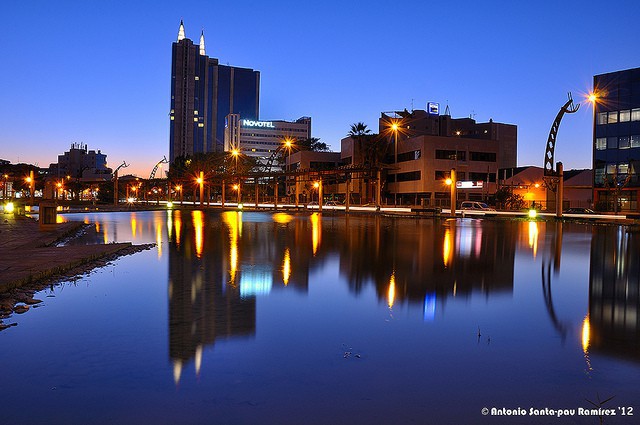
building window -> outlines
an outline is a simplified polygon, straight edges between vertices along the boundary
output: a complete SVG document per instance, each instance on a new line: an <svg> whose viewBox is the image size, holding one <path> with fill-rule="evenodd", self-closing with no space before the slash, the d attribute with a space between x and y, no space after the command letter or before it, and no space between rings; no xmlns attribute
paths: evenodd
<svg viewBox="0 0 640 425"><path fill-rule="evenodd" d="M412 172L398 173L397 176L397 181L399 182L416 181L421 179L421 172L419 171L414 171Z"/></svg>
<svg viewBox="0 0 640 425"><path fill-rule="evenodd" d="M607 124L607 112L602 112L597 114L597 124L600 125Z"/></svg>
<svg viewBox="0 0 640 425"><path fill-rule="evenodd" d="M629 136L620 136L618 140L618 148L621 149L626 149L630 148L630 140Z"/></svg>
<svg viewBox="0 0 640 425"><path fill-rule="evenodd" d="M454 160L462 161L466 161L466 151L448 150L436 150L435 155L435 159Z"/></svg>
<svg viewBox="0 0 640 425"><path fill-rule="evenodd" d="M622 122L626 122L630 121L631 111L629 110L621 110L619 114L619 121Z"/></svg>
<svg viewBox="0 0 640 425"><path fill-rule="evenodd" d="M631 121L640 121L640 108L636 108L631 110Z"/></svg>
<svg viewBox="0 0 640 425"><path fill-rule="evenodd" d="M607 123L610 124L619 122L618 121L618 112L616 111L612 111L608 113L608 119Z"/></svg>
<svg viewBox="0 0 640 425"><path fill-rule="evenodd" d="M626 175L628 173L629 165L628 163L620 163L618 166L618 173L620 174L624 174Z"/></svg>
<svg viewBox="0 0 640 425"><path fill-rule="evenodd" d="M605 150L607 147L607 139L605 138L596 138L596 150Z"/></svg>
<svg viewBox="0 0 640 425"><path fill-rule="evenodd" d="M469 180L472 181L484 181L495 182L496 177L495 173L473 172L469 172Z"/></svg>
<svg viewBox="0 0 640 425"><path fill-rule="evenodd" d="M630 138L630 146L631 148L635 148L640 147L640 135L631 135Z"/></svg>
<svg viewBox="0 0 640 425"><path fill-rule="evenodd" d="M443 180L449 177L449 172L447 171L436 170L435 173L435 180Z"/></svg>
<svg viewBox="0 0 640 425"><path fill-rule="evenodd" d="M470 152L470 160L473 161L493 162L497 162L497 157L496 153L490 152Z"/></svg>
<svg viewBox="0 0 640 425"><path fill-rule="evenodd" d="M402 162L415 160L419 159L421 155L421 151L419 150L415 150L417 151L412 151L399 154L398 155L398 162Z"/></svg>
<svg viewBox="0 0 640 425"><path fill-rule="evenodd" d="M604 177L605 173L604 172L604 168L596 168L595 173L595 183L596 185L600 185L604 183Z"/></svg>
<svg viewBox="0 0 640 425"><path fill-rule="evenodd" d="M607 148L610 149L614 149L618 147L618 138L616 137L608 137L607 140Z"/></svg>
<svg viewBox="0 0 640 425"><path fill-rule="evenodd" d="M606 174L608 175L612 175L616 173L616 164L607 164L606 167Z"/></svg>

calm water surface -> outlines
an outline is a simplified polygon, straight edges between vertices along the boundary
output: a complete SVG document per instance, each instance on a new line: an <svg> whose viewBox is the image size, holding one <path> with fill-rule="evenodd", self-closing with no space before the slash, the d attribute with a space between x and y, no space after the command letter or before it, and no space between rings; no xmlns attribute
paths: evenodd
<svg viewBox="0 0 640 425"><path fill-rule="evenodd" d="M70 215L65 218L93 224L90 232L75 243L157 242L154 249L120 259L89 275L39 293L44 305L6 321L20 324L0 333L2 423L47 424L118 424L141 423L168 424L516 424L520 423L599 424L598 417L483 417L482 408L563 409L594 408L587 402L616 397L603 406L618 410L616 417L605 418L604 424L640 424L639 234L627 234L622 227L519 221L400 219L374 217L223 212L177 211ZM618 407L633 408L634 417L622 416Z"/></svg>

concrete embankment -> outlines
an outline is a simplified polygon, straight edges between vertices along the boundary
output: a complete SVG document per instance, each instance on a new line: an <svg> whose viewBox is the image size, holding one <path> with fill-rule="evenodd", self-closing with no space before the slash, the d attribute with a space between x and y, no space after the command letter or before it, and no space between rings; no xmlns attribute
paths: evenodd
<svg viewBox="0 0 640 425"><path fill-rule="evenodd" d="M81 246L54 246L59 241L82 230L83 223L74 222L58 224L52 231L42 231L35 220L24 217L15 217L5 214L0 216L0 293L4 291L30 283L56 276L105 256L111 255L131 247L131 243Z"/></svg>

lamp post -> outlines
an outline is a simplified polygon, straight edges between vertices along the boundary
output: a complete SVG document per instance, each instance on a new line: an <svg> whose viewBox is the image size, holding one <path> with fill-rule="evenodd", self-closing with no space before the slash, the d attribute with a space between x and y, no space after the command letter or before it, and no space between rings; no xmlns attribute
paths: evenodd
<svg viewBox="0 0 640 425"><path fill-rule="evenodd" d="M5 199L7 198L8 188L8 174L4 174L4 178L3 195L3 199Z"/></svg>
<svg viewBox="0 0 640 425"><path fill-rule="evenodd" d="M445 182L450 188L450 201L451 205L450 210L450 215L455 218L456 214L457 193L456 182L456 171L453 167L450 172L450 177L445 180Z"/></svg>
<svg viewBox="0 0 640 425"><path fill-rule="evenodd" d="M598 95L594 86L594 91L588 94L588 100L592 105L592 143L595 145L596 131L596 108L598 100ZM593 187L592 199L592 203L591 207L595 207L596 203L596 199L595 194L596 194L595 187L595 169L594 171L594 180L592 181ZM595 156L595 146L594 146L592 148Z"/></svg>
<svg viewBox="0 0 640 425"><path fill-rule="evenodd" d="M180 203L182 206L183 200L183 196L182 185L177 185L175 188L175 190L179 192L180 196Z"/></svg>
<svg viewBox="0 0 640 425"><path fill-rule="evenodd" d="M397 193L399 188L397 164L398 162L398 131L399 127L397 121L393 121L390 128L394 135L394 166L396 167L395 178L394 202L394 206L398 205L397 204Z"/></svg>
<svg viewBox="0 0 640 425"><path fill-rule="evenodd" d="M204 182L203 171L199 171L199 176L196 180L199 186L200 206L201 207L203 206L204 188Z"/></svg>

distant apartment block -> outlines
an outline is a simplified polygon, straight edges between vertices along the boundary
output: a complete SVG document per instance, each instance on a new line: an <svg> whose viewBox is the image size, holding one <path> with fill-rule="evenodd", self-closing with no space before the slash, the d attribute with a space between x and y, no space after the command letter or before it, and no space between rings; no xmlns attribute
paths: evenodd
<svg viewBox="0 0 640 425"><path fill-rule="evenodd" d="M110 180L112 172L111 168L107 167L107 155L98 150L88 150L87 144L77 143L72 143L70 150L58 156L58 162L50 164L48 173L50 177L80 179L84 181L101 180Z"/></svg>

